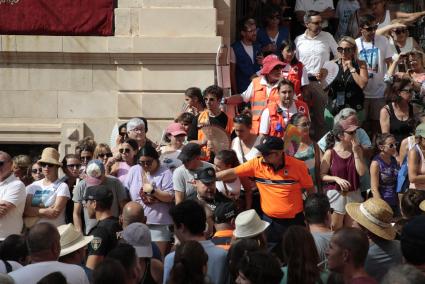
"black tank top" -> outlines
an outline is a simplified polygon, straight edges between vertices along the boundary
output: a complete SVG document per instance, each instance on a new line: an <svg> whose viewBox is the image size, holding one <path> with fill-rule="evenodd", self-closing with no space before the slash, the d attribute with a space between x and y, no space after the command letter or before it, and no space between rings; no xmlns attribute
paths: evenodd
<svg viewBox="0 0 425 284"><path fill-rule="evenodd" d="M156 284L156 283L151 274L151 259L146 259L146 263L145 270L143 274L142 278L140 282L140 284Z"/></svg>
<svg viewBox="0 0 425 284"><path fill-rule="evenodd" d="M413 107L410 103L409 106L409 111L408 109L409 116L407 120L403 121L400 120L396 117L392 103L391 103L386 106L388 106L387 110L389 114L390 118L390 133L394 135L396 141L400 143L403 139L411 135L414 131L414 120Z"/></svg>

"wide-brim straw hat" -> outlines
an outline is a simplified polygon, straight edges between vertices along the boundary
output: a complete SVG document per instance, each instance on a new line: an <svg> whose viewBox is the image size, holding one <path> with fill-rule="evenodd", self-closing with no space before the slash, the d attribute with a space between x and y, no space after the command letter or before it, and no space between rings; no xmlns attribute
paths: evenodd
<svg viewBox="0 0 425 284"><path fill-rule="evenodd" d="M232 234L237 238L247 238L256 236L260 234L266 230L270 223L262 220L260 218L254 209L250 209L242 212L238 214L235 220L235 229Z"/></svg>
<svg viewBox="0 0 425 284"><path fill-rule="evenodd" d="M425 212L425 200L424 200L419 204L419 208L423 211Z"/></svg>
<svg viewBox="0 0 425 284"><path fill-rule="evenodd" d="M372 233L384 239L389 240L393 240L396 235L396 231L391 223L393 216L393 212L390 206L383 200L379 198L371 198L366 201L362 203L348 203L346 206L346 210L350 217L353 219Z"/></svg>
<svg viewBox="0 0 425 284"><path fill-rule="evenodd" d="M61 247L60 256L63 256L73 252L89 244L93 240L93 236L85 236L80 232L76 230L73 224L68 224L57 227L60 235L60 243Z"/></svg>
<svg viewBox="0 0 425 284"><path fill-rule="evenodd" d="M59 152L55 149L50 147L43 149L41 157L41 159L36 162L39 163L44 163L56 165L61 167L62 165L62 164L59 160L60 154L59 156Z"/></svg>

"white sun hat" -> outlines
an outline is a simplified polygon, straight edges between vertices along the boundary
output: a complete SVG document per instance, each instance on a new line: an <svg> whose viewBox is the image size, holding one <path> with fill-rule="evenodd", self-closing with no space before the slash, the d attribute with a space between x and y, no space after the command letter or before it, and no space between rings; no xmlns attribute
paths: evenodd
<svg viewBox="0 0 425 284"><path fill-rule="evenodd" d="M68 224L57 227L60 235L60 243L61 247L60 256L63 256L73 252L89 244L93 240L93 236L83 236L82 232L77 231L73 224Z"/></svg>
<svg viewBox="0 0 425 284"><path fill-rule="evenodd" d="M260 234L266 230L270 223L262 220L260 218L254 209L250 209L242 212L238 214L235 220L235 229L233 233L236 238L247 238L256 236Z"/></svg>

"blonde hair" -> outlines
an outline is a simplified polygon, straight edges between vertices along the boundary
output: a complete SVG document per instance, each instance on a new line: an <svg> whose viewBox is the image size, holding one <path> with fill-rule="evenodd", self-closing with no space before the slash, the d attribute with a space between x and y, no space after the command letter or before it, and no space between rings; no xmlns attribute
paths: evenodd
<svg viewBox="0 0 425 284"><path fill-rule="evenodd" d="M348 36L344 36L338 41L338 45L339 45L343 42L347 42L347 43L351 44L351 48L353 49L353 57L356 61L360 61L359 60L357 52L357 46L354 38Z"/></svg>

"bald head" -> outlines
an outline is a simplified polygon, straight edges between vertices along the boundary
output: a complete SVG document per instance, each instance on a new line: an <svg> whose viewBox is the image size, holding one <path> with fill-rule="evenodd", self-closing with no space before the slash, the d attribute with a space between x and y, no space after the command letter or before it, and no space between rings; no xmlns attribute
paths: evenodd
<svg viewBox="0 0 425 284"><path fill-rule="evenodd" d="M30 253L32 255L42 254L47 255L51 255L57 259L59 257L60 247L60 236L58 231L56 227L49 223L40 223L33 226L29 231L27 240ZM59 245L59 250L56 249Z"/></svg>
<svg viewBox="0 0 425 284"><path fill-rule="evenodd" d="M122 224L123 228L124 228L131 224L136 222L145 223L146 221L143 208L141 204L137 203L138 202L131 201L126 204L123 209L122 216Z"/></svg>
<svg viewBox="0 0 425 284"><path fill-rule="evenodd" d="M11 156L7 153L3 151L0 151L0 160L5 161L9 161L11 160Z"/></svg>
<svg viewBox="0 0 425 284"><path fill-rule="evenodd" d="M7 153L3 151L0 151L0 181L2 181L9 177L12 172L12 161L11 156Z"/></svg>

